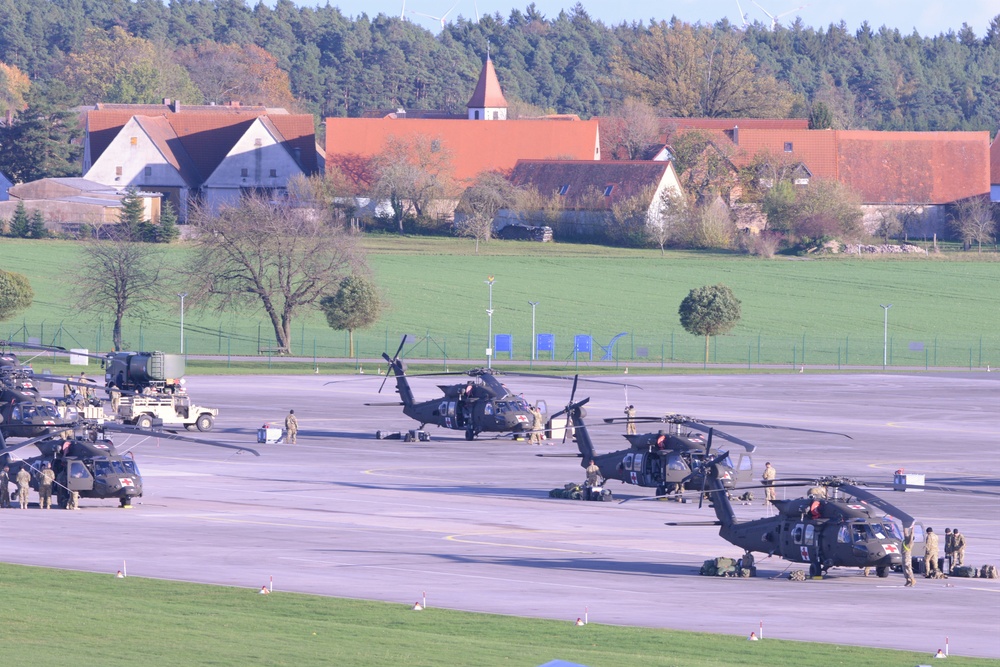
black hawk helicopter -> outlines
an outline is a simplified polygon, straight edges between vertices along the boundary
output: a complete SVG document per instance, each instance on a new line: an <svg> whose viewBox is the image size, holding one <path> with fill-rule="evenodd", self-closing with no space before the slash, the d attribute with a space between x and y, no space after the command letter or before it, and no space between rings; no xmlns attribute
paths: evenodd
<svg viewBox="0 0 1000 667"><path fill-rule="evenodd" d="M175 439L240 451L247 451L259 457L258 452L250 448L187 437L165 432L157 432L86 420L71 425L72 436L65 430L51 433L0 448L0 466L10 465L10 478L14 479L19 469L26 468L32 476L30 487L37 490L40 471L48 463L56 476L54 488L59 506L66 507L71 492L76 491L81 498L118 499L122 507L130 507L133 499L143 496L142 478L134 458L127 453L121 453L107 434L111 432L157 438ZM34 445L41 455L16 460L11 456L16 450Z"/></svg>
<svg viewBox="0 0 1000 667"><path fill-rule="evenodd" d="M699 490L702 485L701 463L711 458L712 436L720 438L744 448L735 462L728 454L715 463L718 478L726 489L734 489L738 483L749 482L752 478L752 454L756 448L754 444L714 428L717 425L777 429L827 434L831 432L808 429L732 421L702 420L680 415L668 415L658 418L643 417L633 418L634 422L661 422L668 427L657 432L624 436L629 444L629 448L602 454L596 454L588 426L584 423L585 412L582 407L590 400L586 398L554 416L567 412L573 427L571 431L581 456L581 466L586 468L592 460L599 467L603 478L637 486L655 488L657 496L678 494L685 490ZM623 423L623 418L608 418L603 421L608 424Z"/></svg>
<svg viewBox="0 0 1000 667"><path fill-rule="evenodd" d="M725 457L723 453L702 464L702 498L708 495L717 517L716 522L670 523L665 525L719 525L721 538L745 550L739 567L755 575L754 553L762 553L796 563L808 564L810 576L821 576L833 567L874 568L878 577L887 577L890 569L898 569L902 564L902 530L913 530L914 518L896 506L860 486L889 486L855 481L839 477L829 477L809 481L810 488L807 497L771 501L778 512L776 516L741 522L737 520L726 489L720 478L719 462ZM806 483L790 484L783 483L775 486L804 486ZM929 489L955 491L945 487L924 487ZM987 495L1000 495L983 491L969 491Z"/></svg>

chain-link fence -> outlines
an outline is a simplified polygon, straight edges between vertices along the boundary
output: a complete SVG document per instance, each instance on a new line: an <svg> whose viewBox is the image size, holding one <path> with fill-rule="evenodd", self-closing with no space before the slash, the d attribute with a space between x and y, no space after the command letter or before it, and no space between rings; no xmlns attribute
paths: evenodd
<svg viewBox="0 0 1000 667"><path fill-rule="evenodd" d="M1000 335L980 336L927 335L901 337L890 333L889 337L865 335L826 336L805 334L795 336L727 335L709 339L707 365L816 367L841 368L845 367L990 368L1000 365ZM581 332L567 329L536 333L534 347L532 332L494 333L493 359L499 361L614 364L706 364L705 340L680 330L666 333ZM450 359L486 360L486 331L461 332L370 330L355 331L352 355L349 334L322 326L302 324L292 329L291 356L316 359L378 359L383 352L394 353L403 335L407 337L403 353L407 359L447 363ZM229 358L275 356L277 352L271 323L262 320L213 330L200 325L187 326L183 332L184 352L190 356L215 356ZM112 348L111 330L102 325L87 327L58 323L5 323L4 337L22 342L35 342L67 348L107 351ZM181 334L178 324L138 324L123 327L124 349L180 352Z"/></svg>

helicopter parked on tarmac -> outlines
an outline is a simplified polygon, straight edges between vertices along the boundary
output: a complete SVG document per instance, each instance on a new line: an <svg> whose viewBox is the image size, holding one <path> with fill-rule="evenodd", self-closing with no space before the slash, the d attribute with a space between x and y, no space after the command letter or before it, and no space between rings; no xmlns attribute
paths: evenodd
<svg viewBox="0 0 1000 667"><path fill-rule="evenodd" d="M526 399L511 392L497 377L500 373L488 368L482 368L456 373L436 373L427 375L466 375L471 379L454 385L437 385L444 395L436 399L419 402L415 399L409 381L404 362L399 358L405 339L394 356L382 355L389 365L386 374L387 380L390 370L395 377L397 391L402 401L389 404L402 406L404 414L420 423L420 430L429 423L448 429L464 431L466 440L473 440L480 432L510 434L514 437L524 437L532 432L534 417ZM541 399L534 404L544 417L547 413L547 404ZM528 374L533 377L554 377L536 375ZM370 403L366 405L388 405ZM591 382L602 382L597 380L587 380Z"/></svg>
<svg viewBox="0 0 1000 667"><path fill-rule="evenodd" d="M212 442L163 432L154 432L85 420L71 425L72 435L65 437L66 431L58 431L0 448L0 465L9 465L11 480L21 468L26 468L32 474L31 487L37 490L39 474L45 465L50 465L56 476L54 490L59 505L65 508L72 492L77 492L81 498L117 499L122 507L129 507L134 499L143 496L142 478L134 457L117 449L107 432L180 440L240 451L246 451L259 456L257 451L243 446ZM33 445L41 452L38 456L15 459L12 455L18 450Z"/></svg>

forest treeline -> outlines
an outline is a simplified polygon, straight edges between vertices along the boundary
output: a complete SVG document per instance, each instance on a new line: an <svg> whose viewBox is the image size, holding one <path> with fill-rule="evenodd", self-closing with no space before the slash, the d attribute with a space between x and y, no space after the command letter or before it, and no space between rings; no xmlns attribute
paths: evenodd
<svg viewBox="0 0 1000 667"><path fill-rule="evenodd" d="M334 6L300 7L287 0L250 6L243 0L63 0L0 0L0 110L20 111L32 103L25 79L60 103L159 102L164 96L192 103L240 101L285 106L320 116L356 116L374 108L443 109L463 113L488 48L515 115L551 111L589 116L608 114L627 98L639 98L664 115L775 115L807 117L819 101L831 112L830 126L851 129L908 130L998 130L1000 119L1000 13L982 36L969 28L928 36L869 26L850 32L844 23L814 29L799 22L773 30L759 22L744 28L722 21L691 26L675 20L608 25L593 19L580 4L555 16L545 16L534 6L450 23L438 36L414 22L387 15L347 17Z"/></svg>

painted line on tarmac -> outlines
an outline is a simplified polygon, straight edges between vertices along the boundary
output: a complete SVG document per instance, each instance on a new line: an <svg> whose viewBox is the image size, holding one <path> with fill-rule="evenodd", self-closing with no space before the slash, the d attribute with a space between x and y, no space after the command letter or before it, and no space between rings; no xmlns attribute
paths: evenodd
<svg viewBox="0 0 1000 667"><path fill-rule="evenodd" d="M929 426L923 423L886 422L885 426L892 428L926 431L932 431L944 433L952 433L993 434L997 433L996 429L982 428L984 429L956 428L939 427Z"/></svg>
<svg viewBox="0 0 1000 667"><path fill-rule="evenodd" d="M570 553L585 554L592 555L598 552L548 547L521 545L497 542L490 542L478 540L465 539L463 534L448 535L444 539L449 541L466 544L472 544L484 546L495 546L516 549L522 549ZM481 533L481 535L499 535L504 533ZM527 534L536 534L544 531L527 531Z"/></svg>

